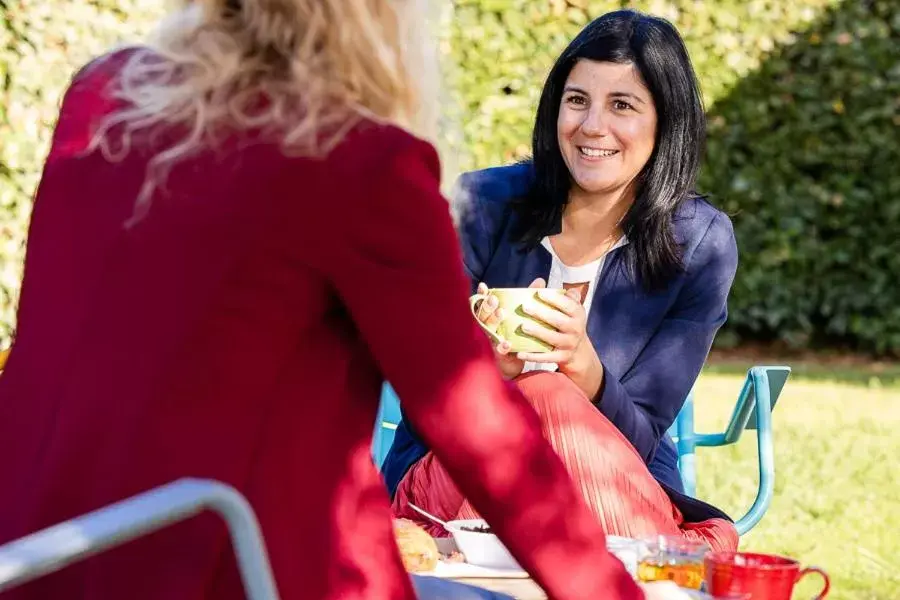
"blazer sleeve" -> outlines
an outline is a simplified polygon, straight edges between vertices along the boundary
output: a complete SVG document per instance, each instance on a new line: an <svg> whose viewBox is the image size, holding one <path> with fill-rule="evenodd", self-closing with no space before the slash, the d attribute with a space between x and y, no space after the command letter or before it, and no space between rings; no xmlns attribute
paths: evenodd
<svg viewBox="0 0 900 600"><path fill-rule="evenodd" d="M371 145L379 149L370 159L376 163L371 179L341 182L348 199L332 202L340 229L321 239L329 259L321 265L383 372L403 399L407 416L471 502L493 526L515 556L553 598L640 598L644 597L620 564L607 553L601 528L580 497L555 454L543 438L537 417L514 387L503 382L495 366L489 344L473 320L467 303L468 285L460 265L460 252L447 201L439 194L439 163L432 147L392 127L391 134Z"/></svg>
<svg viewBox="0 0 900 600"><path fill-rule="evenodd" d="M652 460L661 438L674 421L704 364L716 333L727 318L727 299L737 268L738 252L731 222L725 214L718 213L713 219L691 257L686 272L687 280L674 305L628 372L623 374L605 373L603 388L595 402L599 409L630 441L647 463Z"/></svg>
<svg viewBox="0 0 900 600"><path fill-rule="evenodd" d="M508 212L504 198L495 197L497 190L492 190L490 184L484 181L487 176L484 171L466 173L461 175L454 189L454 195L461 208L459 235L465 273L470 283L470 292L475 293L478 283L481 282L494 254L499 237L503 232ZM500 190L500 194L505 194L507 190Z"/></svg>

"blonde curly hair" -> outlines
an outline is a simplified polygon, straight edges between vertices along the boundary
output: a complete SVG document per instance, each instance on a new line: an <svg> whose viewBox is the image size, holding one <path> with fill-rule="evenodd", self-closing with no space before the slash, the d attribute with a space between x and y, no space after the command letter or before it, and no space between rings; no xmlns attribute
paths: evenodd
<svg viewBox="0 0 900 600"><path fill-rule="evenodd" d="M162 125L180 133L172 144L156 153L148 165L148 177L137 204L146 204L153 189L174 164L210 146L223 131L258 131L293 155L323 156L336 146L350 128L363 119L396 124L428 139L434 139L437 125L437 57L429 24L431 0L181 0L182 4L162 22L150 43L129 55L112 93L123 107L107 117L98 130L91 148L101 150L110 161L127 153L133 133Z"/></svg>

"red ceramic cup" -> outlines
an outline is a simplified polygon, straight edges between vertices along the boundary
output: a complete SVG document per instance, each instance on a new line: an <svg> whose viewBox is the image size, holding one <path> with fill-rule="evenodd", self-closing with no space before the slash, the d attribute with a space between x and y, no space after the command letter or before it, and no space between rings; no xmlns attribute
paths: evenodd
<svg viewBox="0 0 900 600"><path fill-rule="evenodd" d="M748 594L751 600L790 600L794 586L802 577L810 573L817 573L824 579L824 587L814 600L820 600L825 598L830 588L830 581L826 572L816 567L801 568L800 563L789 558L765 554L738 552L710 552L705 558L705 572L706 592L715 597Z"/></svg>

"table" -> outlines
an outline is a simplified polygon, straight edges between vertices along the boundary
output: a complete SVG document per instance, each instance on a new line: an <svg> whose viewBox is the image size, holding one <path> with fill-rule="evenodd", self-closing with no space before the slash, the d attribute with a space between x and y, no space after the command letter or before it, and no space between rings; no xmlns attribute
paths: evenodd
<svg viewBox="0 0 900 600"><path fill-rule="evenodd" d="M521 579L499 578L495 579L485 578L462 578L453 580L459 582L510 595L518 600L546 600L547 596L539 586L531 579Z"/></svg>

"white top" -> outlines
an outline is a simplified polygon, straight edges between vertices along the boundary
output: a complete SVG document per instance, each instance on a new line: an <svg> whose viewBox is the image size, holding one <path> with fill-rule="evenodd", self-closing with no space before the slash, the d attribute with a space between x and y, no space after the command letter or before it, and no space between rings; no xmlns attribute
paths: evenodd
<svg viewBox="0 0 900 600"><path fill-rule="evenodd" d="M627 244L627 238L623 235L603 256L587 264L578 266L570 266L563 263L554 250L548 236L542 239L541 244L551 255L551 266L546 288L560 289L565 288L580 287L582 291L582 301L586 313L590 319L590 309L595 295L596 289L602 269L609 252ZM555 363L540 363L526 362L522 373L539 370L555 371L559 366Z"/></svg>

